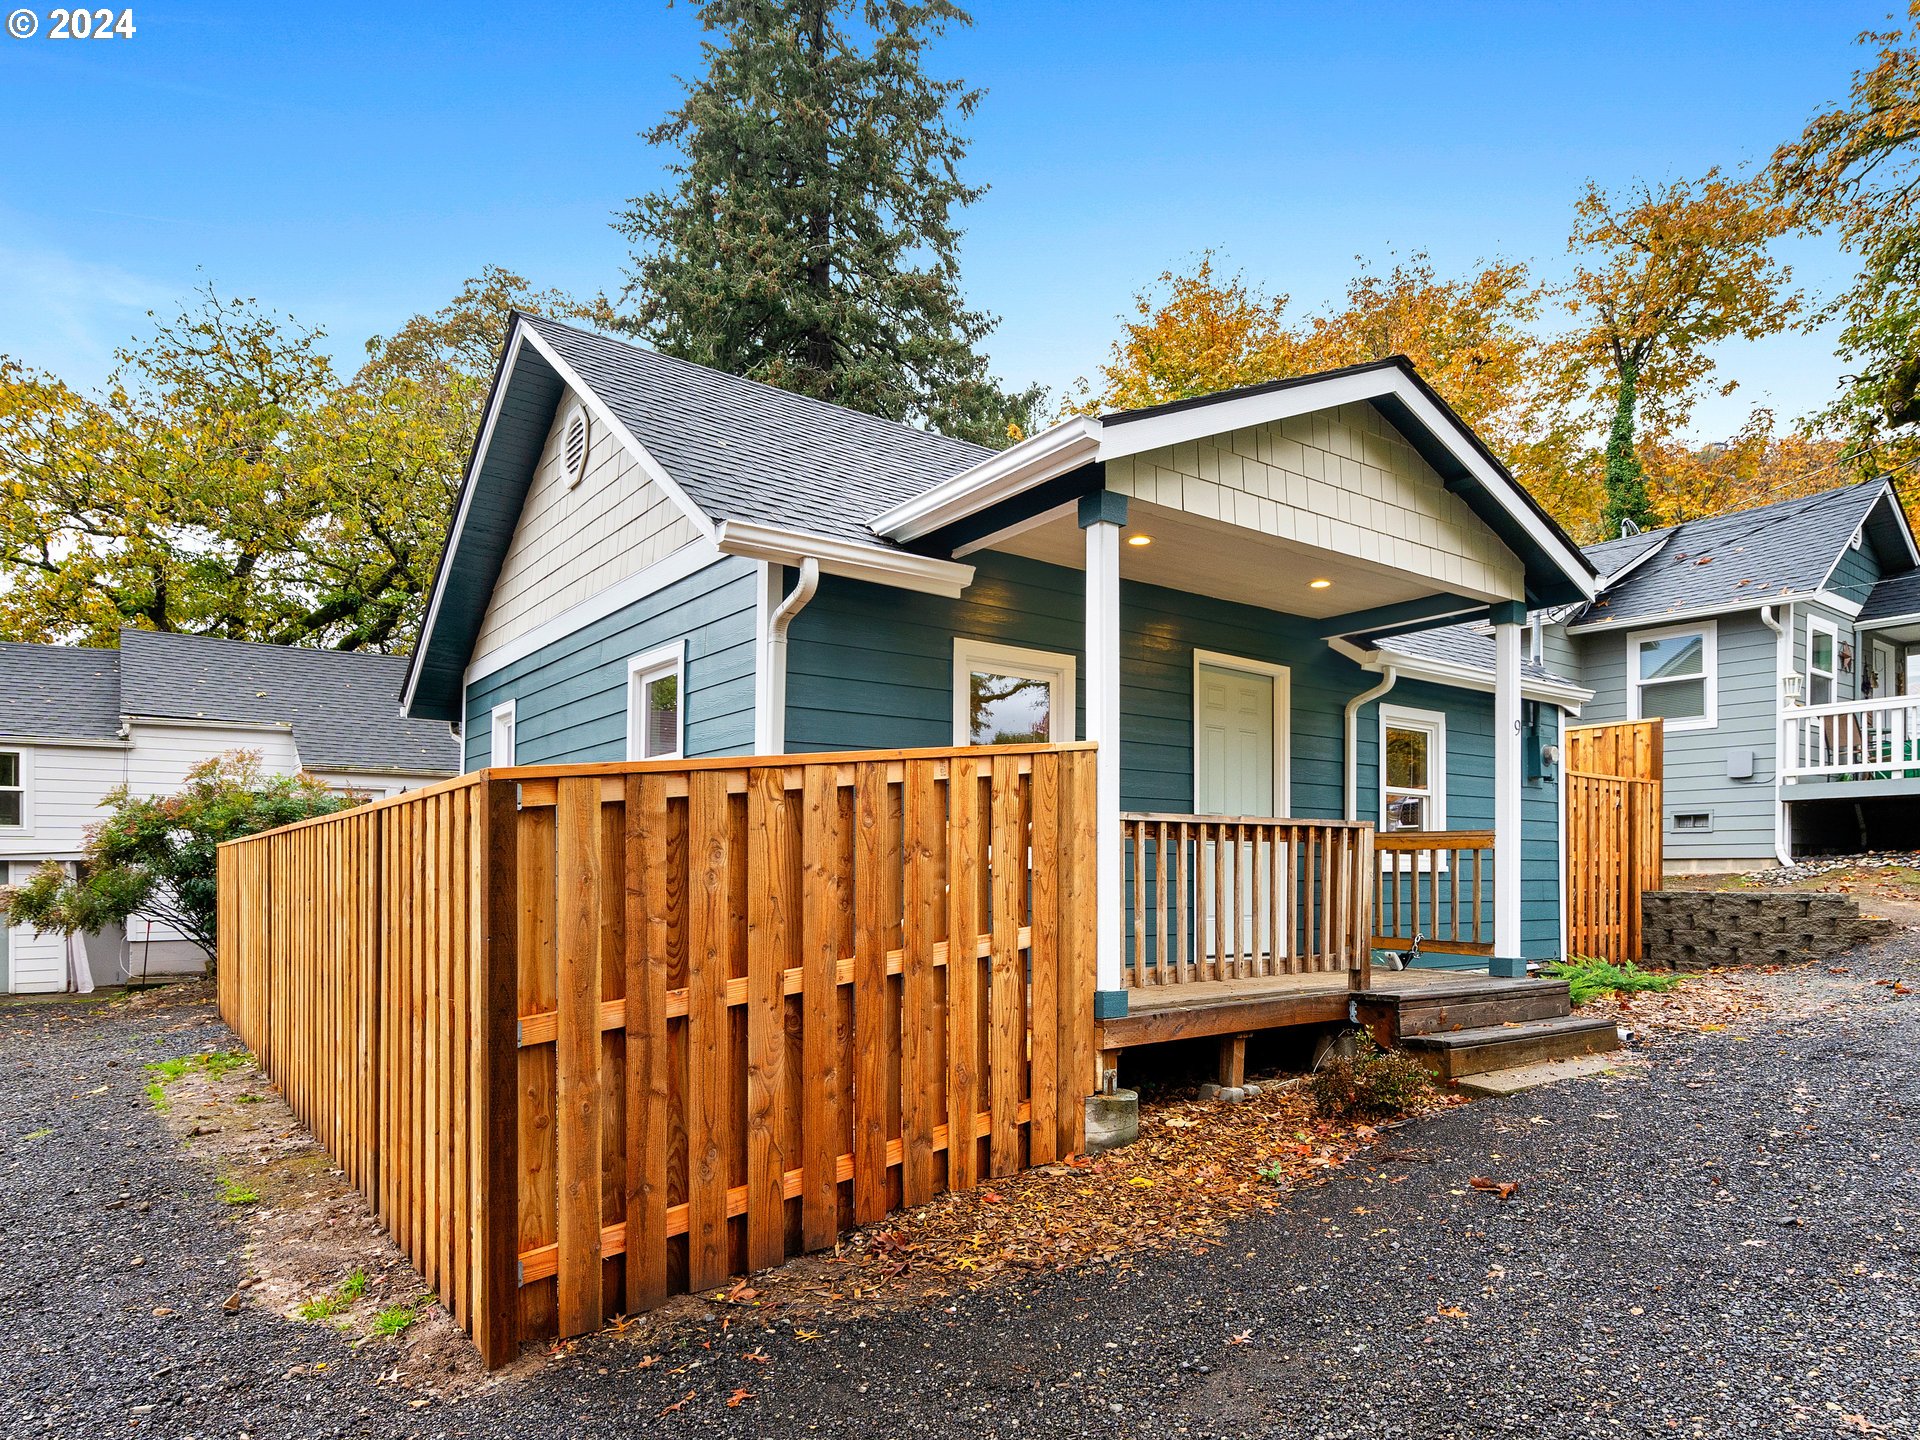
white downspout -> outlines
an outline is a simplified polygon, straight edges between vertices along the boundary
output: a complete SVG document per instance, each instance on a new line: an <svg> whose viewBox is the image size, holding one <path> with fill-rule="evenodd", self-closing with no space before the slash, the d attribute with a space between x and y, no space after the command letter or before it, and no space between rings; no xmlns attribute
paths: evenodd
<svg viewBox="0 0 1920 1440"><path fill-rule="evenodd" d="M1784 679L1792 668L1792 606L1787 606L1787 623L1783 625L1776 606L1764 606L1760 612L1761 621L1776 635L1776 674L1773 687L1775 711L1773 734L1774 841L1776 858L1783 866L1792 866L1791 841L1785 812L1783 769L1786 750L1784 703Z"/></svg>
<svg viewBox="0 0 1920 1440"><path fill-rule="evenodd" d="M818 558L808 556L801 559L796 586L769 615L765 644L766 665L762 679L766 692L756 739L756 752L762 754L782 754L785 748L785 727L788 630L793 620L816 595L821 575Z"/></svg>
<svg viewBox="0 0 1920 1440"><path fill-rule="evenodd" d="M1397 671L1389 664L1381 670L1382 679L1377 685L1354 696L1346 704L1344 710L1344 818L1349 822L1357 820L1357 720L1360 709L1366 704L1383 696L1393 688L1397 679Z"/></svg>

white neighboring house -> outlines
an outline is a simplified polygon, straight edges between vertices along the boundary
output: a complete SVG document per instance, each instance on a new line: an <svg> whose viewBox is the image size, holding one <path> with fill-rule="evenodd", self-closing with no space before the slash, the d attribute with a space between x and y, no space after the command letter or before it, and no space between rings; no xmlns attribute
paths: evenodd
<svg viewBox="0 0 1920 1440"><path fill-rule="evenodd" d="M124 783L145 796L172 793L196 763L235 749L258 751L270 771L291 773L304 768L332 788L374 799L450 777L461 769L459 740L446 723L408 719L397 705L407 666L406 657L279 646L127 629L115 650L0 642L0 882L19 883L44 861L78 861L107 792ZM84 947L92 979L104 985L135 975L198 970L205 955L173 929L135 917L127 929L89 938ZM20 926L0 927L0 970L8 992L59 991L73 982L67 941Z"/></svg>

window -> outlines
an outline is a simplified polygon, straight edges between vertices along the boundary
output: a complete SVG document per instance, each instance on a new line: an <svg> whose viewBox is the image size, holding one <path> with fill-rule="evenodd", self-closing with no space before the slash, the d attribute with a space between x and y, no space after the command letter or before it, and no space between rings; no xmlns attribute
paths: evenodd
<svg viewBox="0 0 1920 1440"><path fill-rule="evenodd" d="M1382 705L1380 711L1381 737L1381 830L1386 831L1435 831L1445 829L1446 794L1445 717L1442 713Z"/></svg>
<svg viewBox="0 0 1920 1440"><path fill-rule="evenodd" d="M684 646L682 642L635 657L629 661L627 757L633 761L679 758L683 750L683 696Z"/></svg>
<svg viewBox="0 0 1920 1440"><path fill-rule="evenodd" d="M1808 624L1806 700L1809 705L1832 704L1837 698L1837 627L1831 622L1810 614Z"/></svg>
<svg viewBox="0 0 1920 1440"><path fill-rule="evenodd" d="M1629 639L1628 661L1632 719L1661 718L1670 730L1712 728L1716 723L1716 627L1711 624L1645 632Z"/></svg>
<svg viewBox="0 0 1920 1440"><path fill-rule="evenodd" d="M1075 730L1075 661L1073 656L958 638L955 645L954 705L955 744L964 745L1002 745L1072 741Z"/></svg>
<svg viewBox="0 0 1920 1440"><path fill-rule="evenodd" d="M27 757L24 751L0 750L0 828L24 828L27 823Z"/></svg>
<svg viewBox="0 0 1920 1440"><path fill-rule="evenodd" d="M513 765L516 761L515 706L514 700L508 700L497 706L491 712L491 743L490 764L497 766Z"/></svg>

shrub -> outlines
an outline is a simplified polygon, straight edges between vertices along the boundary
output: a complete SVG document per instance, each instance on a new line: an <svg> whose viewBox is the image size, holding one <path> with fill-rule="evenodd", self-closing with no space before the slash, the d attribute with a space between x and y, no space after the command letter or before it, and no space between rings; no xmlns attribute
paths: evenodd
<svg viewBox="0 0 1920 1440"><path fill-rule="evenodd" d="M1397 1118L1417 1109L1431 1098L1436 1086L1430 1073L1418 1060L1404 1053L1384 1051L1365 1030L1357 1034L1353 1055L1332 1054L1314 1075L1308 1087L1317 1111L1325 1118L1348 1121L1374 1121Z"/></svg>
<svg viewBox="0 0 1920 1440"><path fill-rule="evenodd" d="M1677 974L1647 971L1630 961L1619 964L1596 958L1575 957L1569 960L1554 962L1547 971L1551 977L1568 980L1571 1004L1577 1007L1606 996L1639 992L1666 992L1676 987L1682 979Z"/></svg>

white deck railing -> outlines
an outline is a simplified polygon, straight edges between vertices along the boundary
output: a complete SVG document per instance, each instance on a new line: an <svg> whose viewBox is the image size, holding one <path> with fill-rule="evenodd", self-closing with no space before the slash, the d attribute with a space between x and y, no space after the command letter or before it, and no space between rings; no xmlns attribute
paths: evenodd
<svg viewBox="0 0 1920 1440"><path fill-rule="evenodd" d="M1898 696L1787 709L1783 714L1780 773L1784 780L1842 776L1858 779L1920 778L1920 697Z"/></svg>

